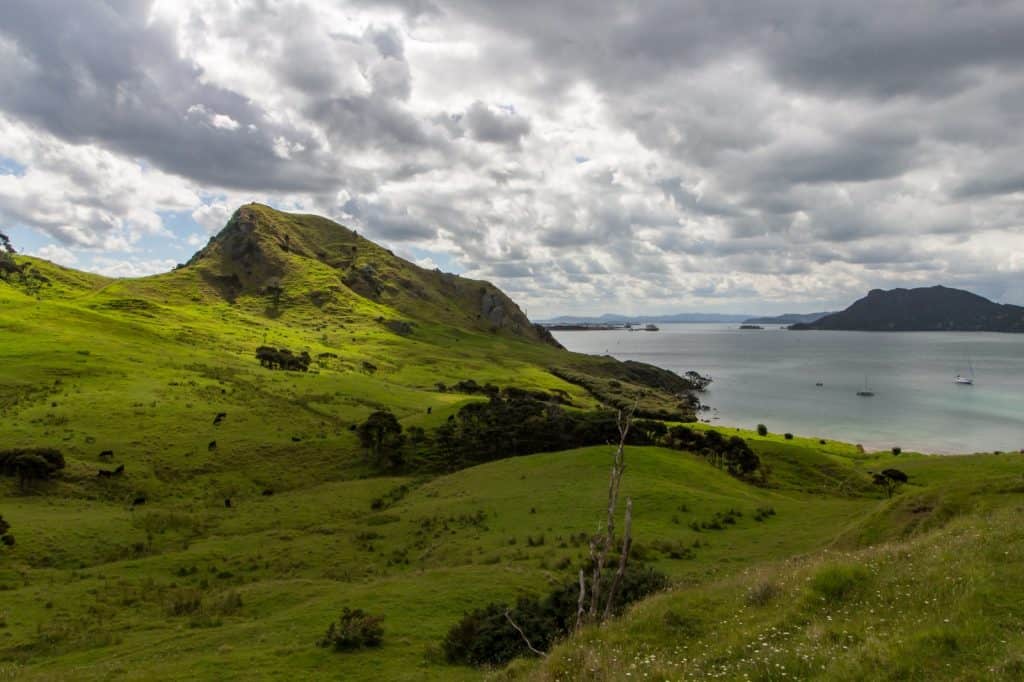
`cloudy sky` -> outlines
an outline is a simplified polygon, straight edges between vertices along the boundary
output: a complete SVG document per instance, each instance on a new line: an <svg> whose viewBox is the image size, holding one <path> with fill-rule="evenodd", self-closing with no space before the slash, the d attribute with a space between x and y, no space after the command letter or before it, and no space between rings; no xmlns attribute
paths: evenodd
<svg viewBox="0 0 1024 682"><path fill-rule="evenodd" d="M4 0L0 15L0 226L21 250L87 270L127 276L162 272L187 259L242 203L254 200L333 217L423 265L493 280L538 316L558 313L719 311L776 312L843 306L871 288L941 283L966 287L1003 302L1024 303L1024 3L947 0L892 2L701 1L471 0Z"/></svg>

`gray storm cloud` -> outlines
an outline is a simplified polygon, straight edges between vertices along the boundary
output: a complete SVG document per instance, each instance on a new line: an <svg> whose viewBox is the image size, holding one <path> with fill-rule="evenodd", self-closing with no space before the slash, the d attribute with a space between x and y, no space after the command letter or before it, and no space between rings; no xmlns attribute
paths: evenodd
<svg viewBox="0 0 1024 682"><path fill-rule="evenodd" d="M25 172L0 174L0 218L52 238L54 249L100 249L130 260L140 234L159 235L162 210L219 216L235 197L263 199L339 217L389 243L449 254L466 273L492 277L537 310L612 309L626 302L654 310L730 306L765 310L842 303L876 285L942 283L975 287L982 294L1021 303L1024 238L1024 183L1017 163L1024 151L1024 7L1019 3L824 3L772 0L757 3L669 2L648 3L411 1L129 2L10 0L0 23L0 117L0 154Z"/></svg>

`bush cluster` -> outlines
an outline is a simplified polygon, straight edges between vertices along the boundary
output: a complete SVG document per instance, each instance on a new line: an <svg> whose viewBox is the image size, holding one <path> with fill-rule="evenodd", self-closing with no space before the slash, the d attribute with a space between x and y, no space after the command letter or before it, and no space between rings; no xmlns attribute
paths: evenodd
<svg viewBox="0 0 1024 682"><path fill-rule="evenodd" d="M33 480L46 480L55 472L65 467L65 460L61 452L53 448L17 448L19 449L0 450L0 473L10 476L17 476L23 487Z"/></svg>
<svg viewBox="0 0 1024 682"><path fill-rule="evenodd" d="M500 665L529 652L521 634L509 623L509 617L520 627L535 649L546 651L558 640L568 634L575 623L579 592L578 583L574 581L565 584L543 597L523 596L515 604L493 603L465 614L461 620L449 630L441 646L445 660L450 663L479 666L486 665ZM666 587L669 581L663 574L641 567L632 567L627 570L617 592L613 610L617 615L628 605ZM606 592L612 577L608 575L604 591Z"/></svg>
<svg viewBox="0 0 1024 682"><path fill-rule="evenodd" d="M345 606L342 613L337 621L330 624L323 638L316 643L321 647L331 648L337 651L347 651L380 646L383 638L382 617L370 615L361 609L352 609Z"/></svg>
<svg viewBox="0 0 1024 682"><path fill-rule="evenodd" d="M691 451L701 455L715 466L741 478L749 477L761 468L760 459L743 439L737 436L732 436L727 439L718 431L710 430L704 432L696 431L685 426L678 425L670 428L661 443L673 448Z"/></svg>
<svg viewBox="0 0 1024 682"><path fill-rule="evenodd" d="M312 359L308 352L303 351L297 355L290 350L285 348L278 349L268 346L261 346L256 349L256 356L261 366L271 369L280 369L290 371L307 371Z"/></svg>

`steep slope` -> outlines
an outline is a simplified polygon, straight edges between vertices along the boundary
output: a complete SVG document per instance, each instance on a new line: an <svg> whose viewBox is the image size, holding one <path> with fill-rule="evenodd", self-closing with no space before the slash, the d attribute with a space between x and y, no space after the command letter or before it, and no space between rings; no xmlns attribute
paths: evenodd
<svg viewBox="0 0 1024 682"><path fill-rule="evenodd" d="M233 301L246 296L272 296L278 304L295 296L295 290L319 307L344 303L352 294L388 306L410 318L494 332L557 344L543 328L535 327L512 300L489 282L466 279L457 275L422 269L338 224L319 216L284 213L256 203L239 208L224 229L182 269L196 272L226 300Z"/></svg>
<svg viewBox="0 0 1024 682"><path fill-rule="evenodd" d="M961 476L904 494L881 505L868 518L854 521L832 547L694 586L684 586L642 602L617 624L577 634L537 665L524 661L510 677L538 680L714 679L757 680L1020 680L1024 671L1024 609L1020 585L1024 583L1024 534L1018 521L1021 493L1018 474L990 478L983 484L970 476L971 467L978 467L981 479L993 475L979 458L931 458L934 462L918 461L926 471L932 463L957 469ZM850 538L871 538L876 542L851 542ZM1021 467L1021 457L1012 457L1012 466Z"/></svg>
<svg viewBox="0 0 1024 682"><path fill-rule="evenodd" d="M815 329L881 331L975 331L1024 332L1024 307L999 304L967 291L938 286L928 288L881 290L873 290L843 311L831 314L811 323L795 324L791 328L797 330Z"/></svg>

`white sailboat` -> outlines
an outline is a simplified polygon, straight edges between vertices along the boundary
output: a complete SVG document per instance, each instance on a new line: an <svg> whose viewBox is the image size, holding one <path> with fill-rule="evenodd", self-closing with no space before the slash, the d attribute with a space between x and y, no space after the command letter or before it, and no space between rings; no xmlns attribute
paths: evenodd
<svg viewBox="0 0 1024 682"><path fill-rule="evenodd" d="M968 359L969 371L969 375L965 376L959 373L955 376L954 383L961 385L974 385L974 374L973 365L970 359Z"/></svg>
<svg viewBox="0 0 1024 682"><path fill-rule="evenodd" d="M876 394L868 387L867 375L865 374L864 382L864 386L863 390L857 392L857 396L864 397L872 397Z"/></svg>

